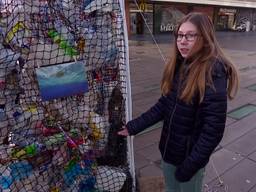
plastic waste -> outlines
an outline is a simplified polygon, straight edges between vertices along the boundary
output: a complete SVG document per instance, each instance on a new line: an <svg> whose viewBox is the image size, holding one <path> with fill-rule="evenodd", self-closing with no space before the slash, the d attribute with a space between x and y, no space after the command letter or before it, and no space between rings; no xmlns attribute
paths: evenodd
<svg viewBox="0 0 256 192"><path fill-rule="evenodd" d="M33 169L31 165L26 161L19 161L17 162L16 162L10 165L9 167L11 170L10 174L14 180L18 180L23 179L27 177L32 174L32 169Z"/></svg>
<svg viewBox="0 0 256 192"><path fill-rule="evenodd" d="M100 190L101 191L118 192L123 186L127 176L126 175L122 170L114 167L104 166L98 166L96 170L96 188Z"/></svg>
<svg viewBox="0 0 256 192"><path fill-rule="evenodd" d="M104 12L108 12L112 11L113 8L112 7L113 1L111 0L96 0L90 1L92 0L86 0L88 1L84 1L84 3L85 9L84 7L84 12L89 13L90 13L97 10L102 10Z"/></svg>
<svg viewBox="0 0 256 192"><path fill-rule="evenodd" d="M72 57L73 56L74 56L78 55L78 51L69 44L67 40L63 39L59 33L57 31L53 30L49 30L48 33L49 37L51 37L54 42L54 43L58 44L60 48L64 50L65 54L66 54Z"/></svg>

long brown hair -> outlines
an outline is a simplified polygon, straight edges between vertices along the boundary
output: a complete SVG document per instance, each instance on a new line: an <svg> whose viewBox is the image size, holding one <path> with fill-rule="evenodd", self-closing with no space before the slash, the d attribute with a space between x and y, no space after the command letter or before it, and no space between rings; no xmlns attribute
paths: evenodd
<svg viewBox="0 0 256 192"><path fill-rule="evenodd" d="M204 96L206 85L213 86L212 73L212 68L217 59L223 63L225 68L228 75L228 88L227 90L229 99L233 99L236 94L238 90L239 84L238 72L233 64L230 59L225 56L216 39L213 24L209 17L201 13L197 13L193 12L185 16L179 23L177 27L176 33L177 33L181 25L186 22L190 22L196 26L198 31L201 36L203 46L199 51L189 58L190 63L188 69L188 73L186 82L181 91L179 98L187 103L191 103L194 96L198 93L199 97L199 101L202 102ZM181 57L177 47L176 38L175 39L174 48L170 62L165 66L161 83L161 89L163 94L166 95L171 91L175 70L177 66L178 57ZM197 41L194 45L197 46Z"/></svg>

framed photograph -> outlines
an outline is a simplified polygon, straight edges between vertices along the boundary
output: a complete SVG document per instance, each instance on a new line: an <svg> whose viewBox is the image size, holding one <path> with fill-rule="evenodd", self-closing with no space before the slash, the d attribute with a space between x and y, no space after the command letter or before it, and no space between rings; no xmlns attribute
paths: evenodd
<svg viewBox="0 0 256 192"><path fill-rule="evenodd" d="M36 70L36 74L39 85L40 94L41 94L42 101L48 101L54 99L66 97L70 96L84 93L88 91L88 83L85 70L85 64L82 62L73 62L69 63L59 64L55 65L38 68Z"/></svg>

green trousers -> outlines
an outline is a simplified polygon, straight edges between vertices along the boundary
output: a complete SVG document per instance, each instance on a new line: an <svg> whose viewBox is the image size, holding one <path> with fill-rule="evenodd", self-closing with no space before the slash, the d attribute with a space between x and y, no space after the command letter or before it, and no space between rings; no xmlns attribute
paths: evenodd
<svg viewBox="0 0 256 192"><path fill-rule="evenodd" d="M202 190L202 183L204 175L204 168L200 170L194 175L190 181L186 182L182 182L182 183L176 180L175 177L174 172L175 174L176 167L170 164L165 162L162 159L162 167L165 180L165 188L166 192L201 192Z"/></svg>

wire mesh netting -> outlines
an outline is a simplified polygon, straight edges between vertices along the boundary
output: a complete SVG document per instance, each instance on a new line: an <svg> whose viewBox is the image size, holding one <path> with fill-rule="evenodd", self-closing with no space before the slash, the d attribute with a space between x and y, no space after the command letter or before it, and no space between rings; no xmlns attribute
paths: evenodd
<svg viewBox="0 0 256 192"><path fill-rule="evenodd" d="M132 191L132 185L127 154L127 142L125 138L119 136L115 133L121 128L125 120L126 84L127 79L126 74L125 42L122 10L118 0L0 0L1 13L0 18L0 140L0 191L25 191L46 192L77 191L81 192L116 191Z"/></svg>

